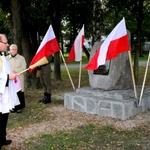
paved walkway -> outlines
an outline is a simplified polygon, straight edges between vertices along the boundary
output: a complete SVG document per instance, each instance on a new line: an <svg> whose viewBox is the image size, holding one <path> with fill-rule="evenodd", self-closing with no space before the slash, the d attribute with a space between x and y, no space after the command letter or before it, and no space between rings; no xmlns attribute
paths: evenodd
<svg viewBox="0 0 150 150"><path fill-rule="evenodd" d="M67 67L68 69L73 68L79 68L80 64L67 64ZM147 62L145 61L140 61L139 64L139 66L146 66L147 64ZM65 69L65 65L63 63L61 66L61 69ZM86 64L82 64L82 68L84 68L84 66L88 65ZM52 64L52 70L54 70L54 66Z"/></svg>
<svg viewBox="0 0 150 150"><path fill-rule="evenodd" d="M139 64L139 66L146 66L147 65L147 61L140 61Z"/></svg>

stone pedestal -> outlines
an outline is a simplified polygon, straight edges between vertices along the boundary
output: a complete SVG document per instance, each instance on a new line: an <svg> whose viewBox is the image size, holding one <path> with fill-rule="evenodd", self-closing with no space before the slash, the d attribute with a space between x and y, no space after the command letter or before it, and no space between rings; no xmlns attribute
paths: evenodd
<svg viewBox="0 0 150 150"><path fill-rule="evenodd" d="M142 105L138 107L138 101L135 97L134 91L132 87L133 87L131 71L129 60L128 52L122 52L115 58L111 60L106 62L103 66L99 66L97 70L92 71L88 71L89 75L89 82L91 87L84 88L78 89L74 92L66 93L64 97L64 106L67 108L82 112L84 112L88 113L95 114L102 116L117 118L123 120L140 113L146 111L150 109L150 87L145 87L145 90L143 96ZM98 41L94 45L91 51L90 57L91 59L94 55L96 51L100 46L103 43ZM137 88L137 93L140 94L141 90L141 86ZM140 95L137 96L140 97Z"/></svg>
<svg viewBox="0 0 150 150"><path fill-rule="evenodd" d="M137 103L138 100L135 99L133 89L123 90L116 90L106 91L98 89L94 89L90 87L86 87L86 88L77 89L76 91L67 93L64 96L64 106L67 108L72 109L76 111L89 113L92 114L96 114L102 116L110 117L119 119L124 120L130 117L138 114L142 112L146 111L150 109L150 87L146 87L143 95L142 104L141 106L138 106ZM141 87L138 87L138 88L137 92L140 93Z"/></svg>

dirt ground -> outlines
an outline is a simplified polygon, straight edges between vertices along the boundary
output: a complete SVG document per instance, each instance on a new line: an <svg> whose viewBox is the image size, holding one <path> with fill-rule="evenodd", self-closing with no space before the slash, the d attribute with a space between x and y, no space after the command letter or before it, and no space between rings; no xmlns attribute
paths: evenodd
<svg viewBox="0 0 150 150"><path fill-rule="evenodd" d="M8 131L8 139L12 139L13 143L9 146L7 146L7 150L23 150L27 149L23 146L23 141L33 136L39 136L45 133L53 133L57 131L64 130L70 130L75 128L78 126L86 125L90 123L94 123L95 125L100 126L111 125L118 129L129 130L136 127L145 125L148 129L150 132L150 111L147 112L133 117L124 121L107 117L100 117L96 115L82 113L80 112L76 112L72 110L67 109L62 106L55 106L54 108L44 110L50 113L51 117L55 118L56 119L46 121L41 123L35 124L30 125L22 128L13 129Z"/></svg>
<svg viewBox="0 0 150 150"><path fill-rule="evenodd" d="M54 133L57 131L66 130L70 130L74 129L78 126L83 126L92 123L98 126L103 127L101 126L111 125L116 128L120 130L129 130L135 128L135 127L146 126L147 130L149 130L150 132L150 111L134 116L126 120L121 120L108 117L101 117L97 115L83 113L81 112L77 112L73 110L70 110L64 107L62 104L58 105L48 104L52 106L51 107L47 107L44 111L45 111L49 114L49 118L45 121L40 123L27 125L27 126L10 129L7 132L7 138L13 140L12 144L8 146L4 146L2 150L27 150L23 144L24 140L26 140L34 136L36 137L41 135L43 134ZM59 99L60 97L62 95L59 95Z"/></svg>

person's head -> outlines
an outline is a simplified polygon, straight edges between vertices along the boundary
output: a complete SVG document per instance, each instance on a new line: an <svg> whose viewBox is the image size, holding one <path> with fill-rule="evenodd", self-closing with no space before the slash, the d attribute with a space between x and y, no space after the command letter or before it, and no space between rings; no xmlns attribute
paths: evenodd
<svg viewBox="0 0 150 150"><path fill-rule="evenodd" d="M5 35L4 34L0 34L0 51L3 52L7 51L7 47L9 46L8 41Z"/></svg>
<svg viewBox="0 0 150 150"><path fill-rule="evenodd" d="M10 54L14 56L15 55L17 54L18 50L18 46L15 44L11 44L9 48L10 48Z"/></svg>

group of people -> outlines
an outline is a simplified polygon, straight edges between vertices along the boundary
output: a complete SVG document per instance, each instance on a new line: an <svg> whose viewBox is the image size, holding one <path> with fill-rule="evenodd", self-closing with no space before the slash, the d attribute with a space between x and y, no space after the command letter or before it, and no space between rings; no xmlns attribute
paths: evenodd
<svg viewBox="0 0 150 150"><path fill-rule="evenodd" d="M13 44L9 46L7 37L3 34L0 34L0 150L2 146L11 144L13 140L7 140L6 137L6 130L9 114L11 112L21 113L21 111L26 105L25 106L24 85L24 73L19 73L24 70L25 70L27 66L25 58L22 55L18 54L18 48L16 44ZM37 77L40 77L42 85L43 85L44 89L44 94L42 98L38 101L44 103L44 104L51 103L51 71L50 64L52 57L53 56L50 56L46 59L48 59L49 63L45 65L39 66L37 69L37 73L38 71ZM4 54L7 50L8 46L10 50L9 55L5 56ZM16 84L20 84L20 87Z"/></svg>

